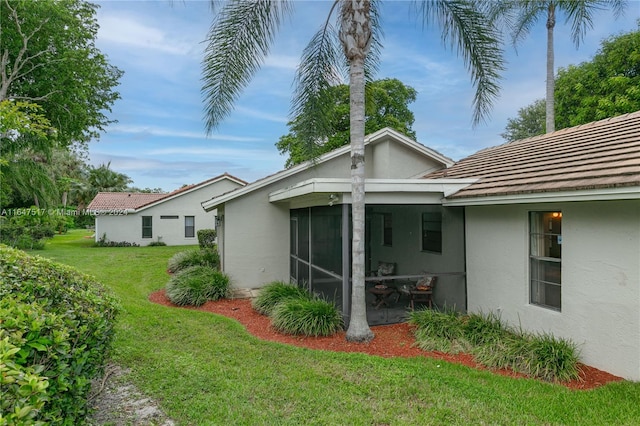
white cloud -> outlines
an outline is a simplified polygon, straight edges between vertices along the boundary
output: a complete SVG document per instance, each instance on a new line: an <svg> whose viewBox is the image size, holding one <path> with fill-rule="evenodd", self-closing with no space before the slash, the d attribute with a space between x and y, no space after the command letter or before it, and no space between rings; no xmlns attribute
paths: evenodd
<svg viewBox="0 0 640 426"><path fill-rule="evenodd" d="M166 34L162 30L148 26L134 18L125 15L107 14L103 14L100 18L100 28L98 32L98 39L102 42L108 42L117 44L131 48L148 49L176 55L184 55L191 51L195 46L192 42L176 40Z"/></svg>
<svg viewBox="0 0 640 426"><path fill-rule="evenodd" d="M255 142L262 141L262 138L235 136L229 135L213 134L209 136L206 136L205 132L200 132L186 131L166 128L153 126L131 125L120 125L116 124L109 127L109 132L118 133L124 133L148 136L173 137L192 139L200 139L204 140L208 139L217 140L241 142Z"/></svg>
<svg viewBox="0 0 640 426"><path fill-rule="evenodd" d="M248 116L274 122L281 123L286 123L289 121L286 116L271 114L267 112L263 112L262 110L257 110L249 108L239 106L234 109L240 113Z"/></svg>

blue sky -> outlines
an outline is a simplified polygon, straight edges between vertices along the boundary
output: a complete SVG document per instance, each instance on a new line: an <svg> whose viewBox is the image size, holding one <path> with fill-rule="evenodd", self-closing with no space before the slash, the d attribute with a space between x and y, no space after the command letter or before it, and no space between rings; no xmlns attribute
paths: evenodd
<svg viewBox="0 0 640 426"><path fill-rule="evenodd" d="M295 70L304 47L326 18L331 1L298 1L292 18L281 30L265 63L236 104L235 110L215 132L206 136L201 88L201 64L205 39L213 18L209 1L172 0L136 1L100 0L97 17L100 27L96 45L113 64L125 72L117 89L123 97L115 103L110 118L119 121L110 125L100 138L89 146L90 162L94 165L110 162L113 170L127 174L138 188L161 188L168 192L187 184L197 183L226 172L250 182L281 170L286 159L278 153L274 143L286 133ZM384 32L382 62L376 78L396 78L419 91L417 101L410 105L416 119L413 127L419 142L457 161L483 148L505 142L500 136L509 118L515 117L519 109L544 96L546 45L543 20L517 49L507 48L507 68L503 74L501 93L486 123L472 127L472 102L474 90L462 59L442 45L438 28L424 28L410 16L410 2L384 2L382 17ZM640 1L630 0L625 16L615 21L612 11L604 11L595 17L594 26L577 50L570 37L570 27L559 17L555 33L556 68L589 61L599 48L602 40L612 35L635 30L640 13Z"/></svg>

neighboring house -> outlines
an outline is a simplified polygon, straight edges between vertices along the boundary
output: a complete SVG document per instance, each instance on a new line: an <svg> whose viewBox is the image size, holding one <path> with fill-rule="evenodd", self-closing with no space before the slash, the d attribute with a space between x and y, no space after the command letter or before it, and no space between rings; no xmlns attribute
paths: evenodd
<svg viewBox="0 0 640 426"><path fill-rule="evenodd" d="M105 238L106 241L134 243L140 245L147 245L152 242L160 241L170 245L189 245L198 244L197 235L199 229L215 229L215 212L205 213L199 205L202 200L231 191L247 183L230 175L224 174L198 184L186 186L170 193L163 194L151 193L99 192L87 207L88 211L95 215L95 241Z"/></svg>
<svg viewBox="0 0 640 426"><path fill-rule="evenodd" d="M578 342L584 362L632 380L640 380L640 112L625 115L483 150L455 164L442 155L386 128L366 137L366 266L373 276L380 261L395 264L394 277L412 279L418 273L438 276L433 300L438 307L449 306L464 311L500 313L502 319L525 330L550 333ZM348 145L324 155L312 163L298 165L202 203L206 211L218 210L218 235L223 267L237 287L259 287L273 280L293 281L335 301L348 319L350 290L350 237L350 191L350 158ZM370 324L399 321L398 306L406 313L407 301L368 312Z"/></svg>

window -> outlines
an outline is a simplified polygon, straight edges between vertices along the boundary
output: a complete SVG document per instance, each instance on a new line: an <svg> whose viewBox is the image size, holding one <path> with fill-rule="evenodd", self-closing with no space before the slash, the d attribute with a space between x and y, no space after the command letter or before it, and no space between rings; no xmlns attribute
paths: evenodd
<svg viewBox="0 0 640 426"><path fill-rule="evenodd" d="M142 238L152 238L152 216L142 216Z"/></svg>
<svg viewBox="0 0 640 426"><path fill-rule="evenodd" d="M421 232L422 236L422 240L421 249L424 251L428 251L438 253L442 253L442 214L439 212L422 212L422 228Z"/></svg>
<svg viewBox="0 0 640 426"><path fill-rule="evenodd" d="M190 238L195 237L195 217L193 216L185 216L185 238Z"/></svg>
<svg viewBox="0 0 640 426"><path fill-rule="evenodd" d="M177 219L180 217L177 215L162 215L161 214L160 219Z"/></svg>
<svg viewBox="0 0 640 426"><path fill-rule="evenodd" d="M561 259L562 237L561 230L562 212L530 212L530 303L558 310L561 310Z"/></svg>
<svg viewBox="0 0 640 426"><path fill-rule="evenodd" d="M392 213L383 213L383 246L392 246L392 237L393 233L392 222Z"/></svg>

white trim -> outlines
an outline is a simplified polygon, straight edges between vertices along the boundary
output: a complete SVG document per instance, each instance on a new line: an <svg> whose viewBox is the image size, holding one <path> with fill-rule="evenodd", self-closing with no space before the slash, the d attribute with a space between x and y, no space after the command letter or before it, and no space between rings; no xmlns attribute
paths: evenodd
<svg viewBox="0 0 640 426"><path fill-rule="evenodd" d="M617 188L610 188L555 192L529 193L525 194L505 195L473 197L446 200L442 201L444 206L470 206L493 205L515 204L538 203L589 201L625 200L640 199L640 187L619 187Z"/></svg>
<svg viewBox="0 0 640 426"><path fill-rule="evenodd" d="M423 179L365 179L365 192L369 194L374 193L438 193L446 196L454 193L474 183L478 179L433 179L429 180ZM351 191L351 179L324 178L314 178L297 183L287 188L275 190L269 194L269 202L275 202L286 201L296 197L305 196L320 193L326 193L349 194Z"/></svg>
<svg viewBox="0 0 640 426"><path fill-rule="evenodd" d="M151 203L135 209L136 212L140 212L147 209L157 205L174 199L179 197L209 186L213 184L217 183L226 179L232 182L245 186L246 183L238 179L228 175L223 175L216 179L200 183L187 190L181 191L171 196L167 196ZM175 191L179 191L179 189Z"/></svg>
<svg viewBox="0 0 640 426"><path fill-rule="evenodd" d="M346 145L322 155L314 161L308 161L281 171L245 186L203 202L201 204L204 210L210 211L227 202L291 176L306 170L318 164L326 162L345 154L349 154L351 147ZM409 147L423 155L440 163L447 168L453 165L454 161L443 155L421 144L416 142L392 129L384 128L365 137L365 145L372 144L391 138Z"/></svg>

